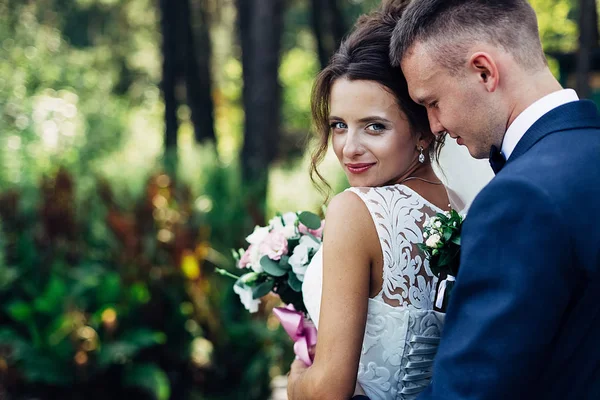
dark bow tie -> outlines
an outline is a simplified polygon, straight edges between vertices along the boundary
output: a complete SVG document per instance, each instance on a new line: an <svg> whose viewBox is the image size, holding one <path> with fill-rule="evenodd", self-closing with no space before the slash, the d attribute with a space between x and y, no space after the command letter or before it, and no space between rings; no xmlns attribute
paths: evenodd
<svg viewBox="0 0 600 400"><path fill-rule="evenodd" d="M500 151L495 145L492 145L490 152L489 160L491 167L495 174L496 174L503 168L506 163L506 159L502 153Z"/></svg>

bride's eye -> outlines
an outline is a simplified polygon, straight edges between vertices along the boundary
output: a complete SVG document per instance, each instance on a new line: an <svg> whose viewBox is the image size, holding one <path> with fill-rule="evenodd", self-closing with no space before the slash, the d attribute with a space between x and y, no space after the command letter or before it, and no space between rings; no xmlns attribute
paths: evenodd
<svg viewBox="0 0 600 400"><path fill-rule="evenodd" d="M367 126L367 130L376 133L378 133L386 129L386 128L383 124L379 123L374 123Z"/></svg>
<svg viewBox="0 0 600 400"><path fill-rule="evenodd" d="M333 130L342 130L347 129L347 125L344 123L339 121L335 121L330 123L330 128Z"/></svg>

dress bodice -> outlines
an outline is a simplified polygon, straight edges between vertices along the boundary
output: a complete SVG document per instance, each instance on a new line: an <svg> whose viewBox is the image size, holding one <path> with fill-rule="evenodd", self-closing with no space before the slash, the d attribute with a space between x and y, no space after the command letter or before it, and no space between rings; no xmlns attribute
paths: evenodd
<svg viewBox="0 0 600 400"><path fill-rule="evenodd" d="M375 224L383 256L383 284L379 293L368 301L368 310L357 380L370 399L413 399L430 382L432 361L436 351L443 323L443 314L433 311L434 298L437 279L430 270L428 261L416 245L423 242L422 229L424 222L441 210L404 185L395 185L375 188L348 188L363 200ZM322 255L320 250L313 258L305 275L302 291L305 304L311 318L318 328L322 285Z"/></svg>

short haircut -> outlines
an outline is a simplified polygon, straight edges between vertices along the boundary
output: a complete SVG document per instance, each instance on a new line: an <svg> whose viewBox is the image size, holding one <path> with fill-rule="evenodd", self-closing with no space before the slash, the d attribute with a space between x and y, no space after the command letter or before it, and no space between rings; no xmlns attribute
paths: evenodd
<svg viewBox="0 0 600 400"><path fill-rule="evenodd" d="M513 56L518 63L526 69L537 70L547 65L540 41L536 13L526 0L413 0L402 15L393 32L390 45L390 59L393 65L397 66L417 42L424 44L436 54L436 60L450 71L458 72L466 61L468 49L477 41L484 41L501 47Z"/></svg>

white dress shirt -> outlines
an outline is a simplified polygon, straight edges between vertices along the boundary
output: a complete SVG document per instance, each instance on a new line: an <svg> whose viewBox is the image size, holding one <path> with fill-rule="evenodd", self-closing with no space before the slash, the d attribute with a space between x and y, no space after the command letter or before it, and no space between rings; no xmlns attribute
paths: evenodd
<svg viewBox="0 0 600 400"><path fill-rule="evenodd" d="M574 90L570 89L563 89L547 95L536 101L524 110L512 123L507 130L503 140L501 153L508 159L521 139L529 128L544 115L555 108L567 103L579 100L578 96Z"/></svg>

